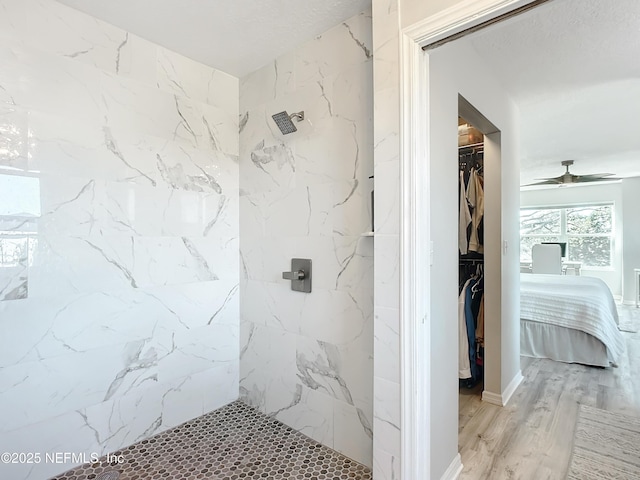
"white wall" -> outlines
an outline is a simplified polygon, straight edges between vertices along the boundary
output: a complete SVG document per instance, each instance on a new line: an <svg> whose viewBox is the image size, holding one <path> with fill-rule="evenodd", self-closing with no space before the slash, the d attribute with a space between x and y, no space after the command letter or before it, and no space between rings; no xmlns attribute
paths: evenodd
<svg viewBox="0 0 640 480"><path fill-rule="evenodd" d="M623 301L626 303L635 303L636 279L633 269L640 268L640 224L638 210L640 203L640 177L624 179L622 183L623 221Z"/></svg>
<svg viewBox="0 0 640 480"><path fill-rule="evenodd" d="M0 242L5 253L10 244L26 247L16 257L2 256L0 281L0 450L12 452L70 452L90 454L110 452L207 412L237 398L239 369L238 244L238 79L199 64L121 30L49 0L0 0L0 198ZM42 463L35 465L0 465L0 478L41 479L67 469L73 464Z"/></svg>
<svg viewBox="0 0 640 480"><path fill-rule="evenodd" d="M435 255L432 271L431 314L432 355L431 434L432 441L431 464L431 478L440 478L458 452L458 400L457 351L458 325L457 321L458 269L457 227L458 223L458 171L457 138L458 93L463 96L501 130L501 134L486 140L484 169L485 181L485 301L486 335L484 391L500 396L519 373L518 209L517 205L519 165L515 151L517 136L514 105L501 88L498 79L478 60L467 39L446 45L430 54L430 139L431 173L430 188L432 205L438 205L432 210L431 229ZM508 242L509 248L503 253L503 241ZM463 72L474 72L465 76Z"/></svg>
<svg viewBox="0 0 640 480"><path fill-rule="evenodd" d="M374 182L368 178L373 172L371 14L367 12L350 19L271 62L241 80L240 228L243 277L241 285L241 396L247 402L322 443L370 466L372 461L373 343L373 238L360 235L370 229L370 194ZM292 292L289 282L282 279L281 272L289 270L291 257L312 258L312 293ZM298 132L282 136L270 116L284 109L290 113L305 110L306 121L297 124Z"/></svg>
<svg viewBox="0 0 640 480"><path fill-rule="evenodd" d="M520 192L520 208L530 207L566 205L605 202L614 202L615 231L613 264L611 269L590 269L584 266L581 270L581 275L593 276L600 278L607 283L613 294L618 296L622 294L623 258L623 247L624 241L623 232L626 224L625 219L632 224L637 223L634 218L626 216L623 209L623 191L622 184L617 183L613 184L583 185L574 187L533 190L524 190Z"/></svg>

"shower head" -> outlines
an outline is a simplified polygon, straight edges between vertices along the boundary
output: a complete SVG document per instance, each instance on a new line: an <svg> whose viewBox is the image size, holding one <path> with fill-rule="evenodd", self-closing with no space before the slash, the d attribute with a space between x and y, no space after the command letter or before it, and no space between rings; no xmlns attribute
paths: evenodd
<svg viewBox="0 0 640 480"><path fill-rule="evenodd" d="M274 121L282 133L284 135L298 131L296 127L291 120L295 118L298 121L304 120L304 111L293 113L289 115L285 110L276 114L272 115Z"/></svg>

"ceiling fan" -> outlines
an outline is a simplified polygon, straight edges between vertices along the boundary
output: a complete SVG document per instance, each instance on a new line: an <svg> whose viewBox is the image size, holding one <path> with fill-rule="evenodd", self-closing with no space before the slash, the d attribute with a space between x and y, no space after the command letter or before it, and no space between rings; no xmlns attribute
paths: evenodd
<svg viewBox="0 0 640 480"><path fill-rule="evenodd" d="M574 160L566 160L561 162L562 166L566 167L566 171L562 176L540 179L542 181L535 183L526 185L524 186L545 185L565 185L581 183L620 180L620 178L612 177L613 173L602 173L586 175L575 175L569 172L569 167L574 164Z"/></svg>

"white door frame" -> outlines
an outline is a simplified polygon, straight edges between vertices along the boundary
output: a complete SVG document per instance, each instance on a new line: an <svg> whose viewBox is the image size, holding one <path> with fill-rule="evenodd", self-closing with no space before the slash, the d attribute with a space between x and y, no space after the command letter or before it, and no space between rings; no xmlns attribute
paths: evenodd
<svg viewBox="0 0 640 480"><path fill-rule="evenodd" d="M428 95L429 55L423 51L423 47L526 5L535 0L463 0L455 5L402 30L400 36L400 92L401 112L400 137L401 141L400 160L401 177L400 194L401 199L400 250L401 274L400 280L401 370L401 480L429 479L431 441L429 429L431 396L430 373L430 261L431 249L429 188L430 184L429 127L429 100ZM463 467L458 454L441 480L457 478Z"/></svg>

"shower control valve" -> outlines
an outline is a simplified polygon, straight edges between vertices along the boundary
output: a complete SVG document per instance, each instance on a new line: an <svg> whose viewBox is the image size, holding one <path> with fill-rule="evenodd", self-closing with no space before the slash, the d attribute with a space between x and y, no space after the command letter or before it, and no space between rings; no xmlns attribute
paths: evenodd
<svg viewBox="0 0 640 480"><path fill-rule="evenodd" d="M310 259L293 258L291 261L291 266L290 271L282 272L282 278L291 282L291 289L295 291L310 293L311 291L311 285L312 267Z"/></svg>

